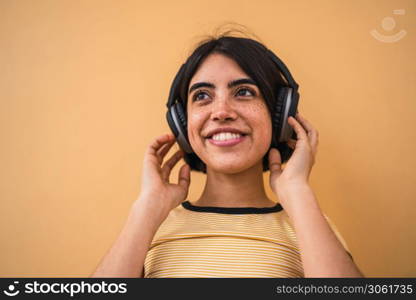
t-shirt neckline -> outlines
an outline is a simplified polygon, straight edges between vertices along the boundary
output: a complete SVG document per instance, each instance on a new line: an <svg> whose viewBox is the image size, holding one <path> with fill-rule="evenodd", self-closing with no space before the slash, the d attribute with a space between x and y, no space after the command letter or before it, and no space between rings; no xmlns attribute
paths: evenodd
<svg viewBox="0 0 416 300"><path fill-rule="evenodd" d="M200 212L208 212L228 214L261 214L278 212L284 209L279 203L272 207L259 207L261 208L255 207L224 207L202 206L198 206L194 205L188 201L186 201L181 203L184 208L191 211Z"/></svg>

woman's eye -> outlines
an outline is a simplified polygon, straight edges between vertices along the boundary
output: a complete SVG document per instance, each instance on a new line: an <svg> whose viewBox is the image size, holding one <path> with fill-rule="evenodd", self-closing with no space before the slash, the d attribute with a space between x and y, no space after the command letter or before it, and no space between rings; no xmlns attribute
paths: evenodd
<svg viewBox="0 0 416 300"><path fill-rule="evenodd" d="M256 94L256 92L248 88L241 88L241 89L237 91L237 96L246 97L255 96ZM197 91L193 96L193 101L205 100L208 99L209 95L207 92L203 91Z"/></svg>
<svg viewBox="0 0 416 300"><path fill-rule="evenodd" d="M242 96L254 96L255 94L252 90L245 88L240 89L237 93L237 95ZM251 94L246 94L243 92L248 92ZM242 92L244 93L241 93Z"/></svg>
<svg viewBox="0 0 416 300"><path fill-rule="evenodd" d="M199 97L202 95L207 95L207 93L205 92L198 92L194 95L193 99L194 101L197 100L204 100L204 98Z"/></svg>

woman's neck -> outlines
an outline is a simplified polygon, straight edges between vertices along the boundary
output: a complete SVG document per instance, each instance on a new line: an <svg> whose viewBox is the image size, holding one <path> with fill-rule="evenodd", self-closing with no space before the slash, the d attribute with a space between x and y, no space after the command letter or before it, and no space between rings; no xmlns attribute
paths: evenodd
<svg viewBox="0 0 416 300"><path fill-rule="evenodd" d="M268 198L265 191L264 186L262 168L262 164L257 164L251 168L235 174L226 174L217 172L210 169L207 170L207 177L204 189L199 199L193 204L199 206L230 207L273 207L276 203Z"/></svg>

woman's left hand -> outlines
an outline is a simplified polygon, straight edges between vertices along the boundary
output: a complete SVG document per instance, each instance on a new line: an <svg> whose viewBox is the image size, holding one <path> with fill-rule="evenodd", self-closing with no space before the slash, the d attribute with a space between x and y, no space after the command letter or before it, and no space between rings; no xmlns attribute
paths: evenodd
<svg viewBox="0 0 416 300"><path fill-rule="evenodd" d="M318 132L311 124L311 123L298 113L295 118L289 117L288 122L290 126L292 126L297 136L297 140L291 140L287 143L292 149L295 148L295 149L283 170L281 167L281 157L279 151L273 147L269 152L270 185L272 190L276 195L279 190L287 188L308 185L308 181L311 170L315 162L315 157L317 152L318 140Z"/></svg>

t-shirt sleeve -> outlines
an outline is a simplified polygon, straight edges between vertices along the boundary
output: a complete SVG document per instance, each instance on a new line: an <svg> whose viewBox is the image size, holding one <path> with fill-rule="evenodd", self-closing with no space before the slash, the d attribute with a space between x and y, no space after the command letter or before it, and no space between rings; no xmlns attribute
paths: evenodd
<svg viewBox="0 0 416 300"><path fill-rule="evenodd" d="M323 214L327 221L330 227L333 231L336 236L343 246L344 248L347 252L349 256L353 259L351 253L351 252L345 240L342 236L341 234L334 223L332 221L326 214Z"/></svg>

